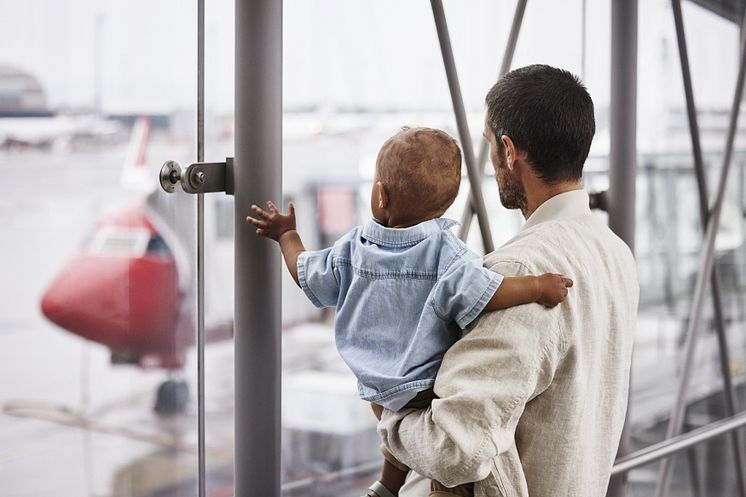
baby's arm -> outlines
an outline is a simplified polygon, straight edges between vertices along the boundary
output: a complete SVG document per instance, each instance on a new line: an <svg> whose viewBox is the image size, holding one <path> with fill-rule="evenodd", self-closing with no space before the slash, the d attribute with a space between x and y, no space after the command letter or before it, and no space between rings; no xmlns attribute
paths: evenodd
<svg viewBox="0 0 746 497"><path fill-rule="evenodd" d="M268 212L255 205L250 206L260 219L247 216L246 220L257 228L255 234L273 239L279 243L285 262L290 273L297 285L300 286L297 271L298 256L306 250L296 229L295 210L292 202L288 204L288 215L282 214L271 201L267 202Z"/></svg>
<svg viewBox="0 0 746 497"><path fill-rule="evenodd" d="M505 277L483 311L493 311L524 304L537 302L547 307L553 307L564 301L568 293L567 288L573 286L573 281L563 275L548 273L538 276Z"/></svg>

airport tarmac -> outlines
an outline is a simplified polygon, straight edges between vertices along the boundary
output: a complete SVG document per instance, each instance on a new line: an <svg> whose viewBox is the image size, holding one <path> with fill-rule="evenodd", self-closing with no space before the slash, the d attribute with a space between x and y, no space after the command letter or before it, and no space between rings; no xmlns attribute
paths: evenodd
<svg viewBox="0 0 746 497"><path fill-rule="evenodd" d="M105 149L65 153L28 151L12 153L0 152L0 172L6 190L0 198L0 276L0 406L0 494L4 497L84 496L89 497L179 497L196 495L196 408L193 399L184 415L160 416L153 413L154 392L166 374L162 371L110 365L108 350L58 329L40 316L39 301L44 288L85 237L101 213L131 197L118 183L123 154L122 146ZM307 323L284 331L283 338L283 496L358 496L376 474L380 463L373 420L367 405L356 398L353 379L336 354L329 323ZM661 439L665 430L664 417L672 404L679 353L675 347L682 323L662 310L651 309L641 315L637 364L635 368L632 419L647 426L634 434L636 447ZM233 350L229 341L206 347L207 489L211 497L231 496L233 476ZM718 378L712 345L704 345L699 356L703 373L696 376L694 388L708 406L711 392L706 391ZM657 473L654 466L632 473L634 495L651 495ZM736 377L743 379L744 323L732 323L731 335L742 337L733 344ZM673 497L689 495L687 465L678 464ZM196 397L196 368L194 352L190 353L184 375ZM188 146L156 154L182 160L190 154ZM323 395L325 409L308 407L313 394ZM726 491L732 483L732 472L719 478ZM702 338L705 344L714 340L708 333ZM720 453L714 443L709 454Z"/></svg>

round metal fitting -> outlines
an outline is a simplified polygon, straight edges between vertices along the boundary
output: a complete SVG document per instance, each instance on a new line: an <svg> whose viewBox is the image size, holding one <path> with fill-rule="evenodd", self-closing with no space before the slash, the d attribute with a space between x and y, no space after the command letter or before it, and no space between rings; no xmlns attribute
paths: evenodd
<svg viewBox="0 0 746 497"><path fill-rule="evenodd" d="M164 163L161 169L159 177L162 189L168 193L173 193L180 182L181 178L181 166L175 161L169 160Z"/></svg>

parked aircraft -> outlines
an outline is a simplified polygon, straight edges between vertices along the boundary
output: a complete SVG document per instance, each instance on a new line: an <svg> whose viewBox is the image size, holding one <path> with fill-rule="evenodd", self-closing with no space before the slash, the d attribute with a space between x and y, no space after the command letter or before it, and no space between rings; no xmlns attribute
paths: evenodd
<svg viewBox="0 0 746 497"><path fill-rule="evenodd" d="M166 413L182 411L189 398L187 383L180 374L185 365L187 353L195 343L195 279L194 268L196 237L195 197L182 193L168 195L159 188L157 179L160 166L148 156L150 122L147 117L135 121L119 179L122 186L133 193L131 200L120 208L99 218L91 233L56 275L41 298L41 310L45 317L66 331L110 348L112 364L128 364L166 370L169 377L158 389L155 405L156 411ZM209 343L232 338L233 268L233 199L216 193L205 197L206 238L205 243L210 265L206 275L205 339ZM325 185L311 186L304 184L294 196L296 203L306 206L302 222L311 241L339 234L355 222L357 183ZM291 303L285 315L286 323L309 320L316 312L300 292L288 292ZM289 123L289 142L302 141L321 132L320 124L305 115ZM333 204L342 202L344 212L353 213L342 217L321 215L316 221L312 216L317 205L326 213L337 212ZM336 140L339 135L336 131L329 136ZM288 279L283 285L293 285Z"/></svg>
<svg viewBox="0 0 746 497"><path fill-rule="evenodd" d="M187 383L176 374L184 366L186 352L194 343L194 311L189 298L193 295L190 242L194 231L194 216L189 214L188 200L182 196L167 196L155 189L156 177L147 160L150 120L141 117L135 123L120 180L124 187L136 193L126 206L99 218L87 239L61 270L44 294L41 303L42 313L51 321L65 330L108 347L114 364L133 364L149 368L162 368L169 372L170 378L160 386L155 407L160 412L182 411L189 397ZM209 323L208 340L225 339L232 335L232 324L227 320L223 323ZM183 209L190 222L178 226L184 230L178 233L168 217Z"/></svg>
<svg viewBox="0 0 746 497"><path fill-rule="evenodd" d="M47 149L67 146L72 141L78 139L94 138L99 139L111 136L120 131L120 126L116 121L102 119L92 115L73 116L53 115L54 116L31 117L0 117L0 148L38 148Z"/></svg>

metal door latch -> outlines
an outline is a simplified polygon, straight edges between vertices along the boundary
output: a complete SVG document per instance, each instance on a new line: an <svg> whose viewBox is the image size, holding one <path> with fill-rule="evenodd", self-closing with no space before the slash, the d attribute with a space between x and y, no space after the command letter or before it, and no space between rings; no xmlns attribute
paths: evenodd
<svg viewBox="0 0 746 497"><path fill-rule="evenodd" d="M220 192L230 195L234 194L233 175L233 157L228 157L225 162L204 162L194 163L187 167L183 174L180 165L175 161L170 160L165 162L161 169L159 177L161 187L168 193L173 193L179 186L184 192L195 194L203 193Z"/></svg>

